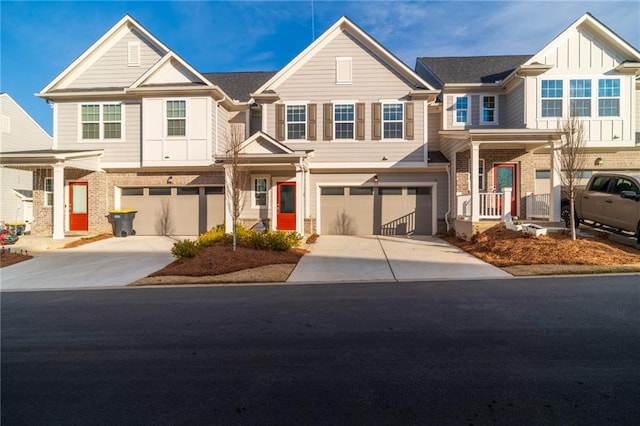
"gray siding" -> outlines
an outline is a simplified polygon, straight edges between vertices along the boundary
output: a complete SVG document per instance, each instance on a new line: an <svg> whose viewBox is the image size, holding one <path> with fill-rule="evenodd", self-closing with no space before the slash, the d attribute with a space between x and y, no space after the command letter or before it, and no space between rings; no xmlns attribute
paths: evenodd
<svg viewBox="0 0 640 426"><path fill-rule="evenodd" d="M159 51L156 47L150 44L147 40L134 30L132 30L123 37L110 49L94 63L81 75L68 86L72 88L128 87L157 62L163 56L163 52ZM140 66L128 66L128 42L136 42L137 40L140 44Z"/></svg>
<svg viewBox="0 0 640 426"><path fill-rule="evenodd" d="M52 146L52 137L47 134L17 103L6 94L0 95L0 116L4 118L1 120L8 122L8 129L3 128L0 137L0 152L22 151L27 150L50 149Z"/></svg>
<svg viewBox="0 0 640 426"><path fill-rule="evenodd" d="M524 111L525 99L524 101L525 85L521 82L518 86L509 92L506 97L506 119L504 124L506 128L525 128L524 117Z"/></svg>
<svg viewBox="0 0 640 426"><path fill-rule="evenodd" d="M24 220L23 215L21 199L15 194L14 189L28 190L32 190L32 172L28 171L5 168L0 169L1 190L0 191L0 220L6 222L20 222Z"/></svg>
<svg viewBox="0 0 640 426"><path fill-rule="evenodd" d="M135 162L140 163L141 159L140 149L141 145L141 104L137 102L128 102L123 104L125 122L123 140L106 140L86 142L81 140L79 116L79 108L80 102L58 103L58 149L104 150L103 163L120 162L130 163Z"/></svg>
<svg viewBox="0 0 640 426"><path fill-rule="evenodd" d="M295 150L314 150L314 162L376 162L387 156L389 163L401 161L423 161L424 157L423 151L424 125L423 121L424 101L414 101L414 141L372 141L371 103L394 100L408 101L407 96L412 86L350 35L344 32L339 35L275 89L283 102L305 101L317 105L317 140L304 142L284 142ZM365 140L359 141L323 141L323 104L340 101L365 103ZM336 84L335 67L336 57L352 57L352 84ZM267 133L275 136L275 104L267 105Z"/></svg>
<svg viewBox="0 0 640 426"><path fill-rule="evenodd" d="M476 94L462 94L447 94L444 98L445 100L444 105L446 117L446 124L448 128L460 129L461 128L469 129L478 128L486 129L497 128L506 128L507 114L508 107L507 102L507 96L490 93ZM497 124L480 124L480 113L481 115L480 98L483 95L493 95L497 96ZM471 121L465 125L459 124L454 124L455 98L461 96L468 96Z"/></svg>
<svg viewBox="0 0 640 426"><path fill-rule="evenodd" d="M439 132L441 129L441 113L428 113L428 151L440 151L440 137Z"/></svg>

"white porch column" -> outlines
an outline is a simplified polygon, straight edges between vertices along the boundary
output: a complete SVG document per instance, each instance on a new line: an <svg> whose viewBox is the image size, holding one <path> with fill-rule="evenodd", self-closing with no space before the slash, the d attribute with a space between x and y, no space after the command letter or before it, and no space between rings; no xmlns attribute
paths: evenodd
<svg viewBox="0 0 640 426"><path fill-rule="evenodd" d="M233 207L233 199L232 195L233 191L233 187L231 184L231 167L227 165L224 165L225 179L225 232L229 234L233 233L233 219L232 215Z"/></svg>
<svg viewBox="0 0 640 426"><path fill-rule="evenodd" d="M65 239L65 214L64 191L64 166L62 163L58 163L53 166L53 234L52 236L54 240Z"/></svg>
<svg viewBox="0 0 640 426"><path fill-rule="evenodd" d="M502 203L503 210L502 219L503 222L512 222L511 206L512 188L508 187L503 188L502 195L503 196Z"/></svg>
<svg viewBox="0 0 640 426"><path fill-rule="evenodd" d="M304 171L302 166L298 165L296 167L296 210L296 230L300 235L304 235L304 224L305 212L304 205L305 207L304 192L305 183L304 178Z"/></svg>
<svg viewBox="0 0 640 426"><path fill-rule="evenodd" d="M471 157L470 178L471 186L470 190L471 194L471 221L474 223L479 221L480 209L479 184L479 144L472 143L471 148Z"/></svg>
<svg viewBox="0 0 640 426"><path fill-rule="evenodd" d="M550 157L550 190L549 213L549 220L552 221L557 222L561 221L561 156L562 152L561 148L563 140L559 141L553 141L551 145L552 147Z"/></svg>

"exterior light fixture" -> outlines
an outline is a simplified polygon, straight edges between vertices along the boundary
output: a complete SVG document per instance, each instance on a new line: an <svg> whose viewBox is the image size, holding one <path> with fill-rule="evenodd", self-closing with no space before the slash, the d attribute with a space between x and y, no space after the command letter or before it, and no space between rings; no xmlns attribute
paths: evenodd
<svg viewBox="0 0 640 426"><path fill-rule="evenodd" d="M373 180L375 184L377 184L379 180L378 177L378 175L374 175Z"/></svg>
<svg viewBox="0 0 640 426"><path fill-rule="evenodd" d="M173 182L173 176L169 176L166 181L167 184L172 184Z"/></svg>
<svg viewBox="0 0 640 426"><path fill-rule="evenodd" d="M596 159L594 163L595 166L599 166L602 165L602 161L603 161L601 157L600 157L596 158Z"/></svg>

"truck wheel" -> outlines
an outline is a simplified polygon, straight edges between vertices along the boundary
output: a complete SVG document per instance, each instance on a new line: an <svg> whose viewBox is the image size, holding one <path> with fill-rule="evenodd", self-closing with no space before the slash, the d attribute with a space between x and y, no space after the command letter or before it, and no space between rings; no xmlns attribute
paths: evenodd
<svg viewBox="0 0 640 426"><path fill-rule="evenodd" d="M640 222L637 227L636 234L637 240L637 244L639 244L640 246Z"/></svg>
<svg viewBox="0 0 640 426"><path fill-rule="evenodd" d="M570 214L570 205L566 205L561 207L561 218L564 222L567 229L571 227ZM576 230L579 226L580 221L576 214L574 219L574 223Z"/></svg>
<svg viewBox="0 0 640 426"><path fill-rule="evenodd" d="M127 232L123 230L122 232L121 230L121 237L127 237Z"/></svg>

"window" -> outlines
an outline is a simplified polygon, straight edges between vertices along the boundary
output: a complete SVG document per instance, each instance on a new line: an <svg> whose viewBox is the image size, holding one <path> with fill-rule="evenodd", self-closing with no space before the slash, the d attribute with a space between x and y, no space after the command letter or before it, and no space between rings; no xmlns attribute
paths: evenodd
<svg viewBox="0 0 640 426"><path fill-rule="evenodd" d="M373 188L371 187L350 187L349 189L349 193L351 196L366 195L373 195Z"/></svg>
<svg viewBox="0 0 640 426"><path fill-rule="evenodd" d="M342 196L344 195L344 187L323 187L325 188L321 188L321 195L326 195L331 196L335 195Z"/></svg>
<svg viewBox="0 0 640 426"><path fill-rule="evenodd" d="M44 185L44 205L47 206L53 206L53 178L45 178Z"/></svg>
<svg viewBox="0 0 640 426"><path fill-rule="evenodd" d="M431 195L431 187L415 187L413 188L407 188L407 195Z"/></svg>
<svg viewBox="0 0 640 426"><path fill-rule="evenodd" d="M496 96L488 95L480 96L481 104L481 124L497 124L496 115L496 107L497 101Z"/></svg>
<svg viewBox="0 0 640 426"><path fill-rule="evenodd" d="M142 196L143 194L143 188L139 187L141 188L122 188L121 193L122 196Z"/></svg>
<svg viewBox="0 0 640 426"><path fill-rule="evenodd" d="M383 104L383 139L403 139L403 103L394 103L392 104Z"/></svg>
<svg viewBox="0 0 640 426"><path fill-rule="evenodd" d="M169 187L150 187L149 190L149 196L154 196L171 195L171 188Z"/></svg>
<svg viewBox="0 0 640 426"><path fill-rule="evenodd" d="M600 79L598 82L598 115L601 117L615 117L619 116L620 102L620 79Z"/></svg>
<svg viewBox="0 0 640 426"><path fill-rule="evenodd" d="M186 101L182 100L169 100L166 105L167 107L167 136L186 136Z"/></svg>
<svg viewBox="0 0 640 426"><path fill-rule="evenodd" d="M485 187L485 182L484 184L485 178L485 160L483 159L479 159L479 189L484 191Z"/></svg>
<svg viewBox="0 0 640 426"><path fill-rule="evenodd" d="M177 195L199 195L199 188L197 187L178 187L177 190Z"/></svg>
<svg viewBox="0 0 640 426"><path fill-rule="evenodd" d="M82 140L116 139L120 139L122 135L122 104L83 104L81 107L81 116Z"/></svg>
<svg viewBox="0 0 640 426"><path fill-rule="evenodd" d="M334 131L335 139L354 139L354 104L336 104L334 107Z"/></svg>
<svg viewBox="0 0 640 426"><path fill-rule="evenodd" d="M352 57L336 57L336 84L348 84L352 83Z"/></svg>
<svg viewBox="0 0 640 426"><path fill-rule="evenodd" d="M541 85L541 96L542 100L541 109L541 117L562 117L563 84L562 80L542 80Z"/></svg>
<svg viewBox="0 0 640 426"><path fill-rule="evenodd" d="M583 79L570 80L569 110L571 116L582 117L587 117L591 116L591 80Z"/></svg>
<svg viewBox="0 0 640 426"><path fill-rule="evenodd" d="M468 97L464 96L460 97L455 97L455 108L454 123L468 123Z"/></svg>
<svg viewBox="0 0 640 426"><path fill-rule="evenodd" d="M205 194L208 195L220 194L224 194L224 187L220 186L217 186L213 187L205 187Z"/></svg>
<svg viewBox="0 0 640 426"><path fill-rule="evenodd" d="M402 188L395 188L390 187L386 188L378 188L378 194L381 196L388 195L386 196L395 195L402 195Z"/></svg>
<svg viewBox="0 0 640 426"><path fill-rule="evenodd" d="M286 139L306 139L306 105L286 105L286 130L287 132Z"/></svg>
<svg viewBox="0 0 640 426"><path fill-rule="evenodd" d="M265 207L267 206L267 177L256 177L252 179L253 183L253 189L252 208Z"/></svg>
<svg viewBox="0 0 640 426"><path fill-rule="evenodd" d="M550 170L536 170L535 174L535 178L538 179L550 179Z"/></svg>

